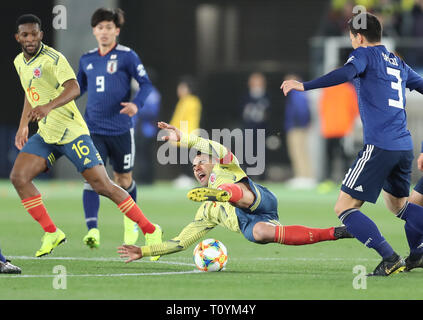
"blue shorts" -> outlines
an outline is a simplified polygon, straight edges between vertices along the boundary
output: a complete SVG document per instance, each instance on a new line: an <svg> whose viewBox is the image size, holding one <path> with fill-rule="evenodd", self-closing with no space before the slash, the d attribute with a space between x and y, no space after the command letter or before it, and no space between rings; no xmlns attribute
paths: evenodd
<svg viewBox="0 0 423 320"><path fill-rule="evenodd" d="M108 159L109 159L114 171L118 173L126 173L132 171L134 164L135 152L134 133L134 129L130 129L129 131L121 135L115 136L108 136L95 134L91 134L92 139L104 162L106 164Z"/></svg>
<svg viewBox="0 0 423 320"><path fill-rule="evenodd" d="M268 189L260 185L255 183L250 179L248 177L248 182L256 198L253 204L247 209L234 208L238 219L239 227L245 238L252 242L256 242L253 235L253 228L257 222L268 222L279 225L278 208L278 202L276 196Z"/></svg>
<svg viewBox="0 0 423 320"><path fill-rule="evenodd" d="M373 145L365 145L359 153L357 158L345 177L342 183L341 190L358 200L367 201L372 203L376 202L382 189L392 195L399 198L409 196L411 175L412 163L414 157L413 150L399 151L392 151L381 149Z"/></svg>
<svg viewBox="0 0 423 320"><path fill-rule="evenodd" d="M48 168L51 168L57 159L64 155L73 163L79 172L82 172L97 165L102 165L103 162L89 135L82 135L71 142L63 145L46 143L38 133L30 137L27 142L21 150L23 152L37 155L46 159Z"/></svg>

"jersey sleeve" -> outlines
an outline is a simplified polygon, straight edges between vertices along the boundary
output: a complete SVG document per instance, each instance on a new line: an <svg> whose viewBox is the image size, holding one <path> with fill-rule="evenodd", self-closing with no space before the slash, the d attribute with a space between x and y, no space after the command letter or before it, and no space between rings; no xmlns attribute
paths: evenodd
<svg viewBox="0 0 423 320"><path fill-rule="evenodd" d="M185 227L183 229L178 236L170 240L163 242L159 244L148 246L142 246L141 249L143 257L148 256L165 255L181 251L186 249L190 246L194 244L203 237L211 230L217 225L205 219L197 219L196 215L196 219L190 223Z"/></svg>
<svg viewBox="0 0 423 320"><path fill-rule="evenodd" d="M194 134L186 134L182 133L180 142L182 146L185 146L189 148L194 148L203 153L211 155L213 157L218 159L220 164L224 164L237 163L238 165L238 161L231 151L221 144L215 141L211 140L205 139Z"/></svg>
<svg viewBox="0 0 423 320"><path fill-rule="evenodd" d="M79 68L77 76L77 80L80 87L80 94L81 96L86 92L87 88L87 79L86 74L83 68L82 63L82 56L79 62Z"/></svg>
<svg viewBox="0 0 423 320"><path fill-rule="evenodd" d="M53 66L54 73L59 84L60 85L71 79L76 79L75 73L67 60L61 53L57 59L57 63Z"/></svg>
<svg viewBox="0 0 423 320"><path fill-rule="evenodd" d="M406 71L407 71L407 76L406 87L410 89L410 91L415 90L421 93L423 93L423 78L416 72L410 67L406 64L404 63Z"/></svg>
<svg viewBox="0 0 423 320"><path fill-rule="evenodd" d="M364 72L368 64L368 61L366 53L365 48L360 47L351 52L351 53L345 65L351 64L352 65L356 68L357 74L360 74Z"/></svg>
<svg viewBox="0 0 423 320"><path fill-rule="evenodd" d="M142 108L146 99L152 90L153 90L151 82L141 61L137 54L131 50L129 53L129 72L132 77L137 81L139 85L139 89L134 98L132 102L136 104L138 108Z"/></svg>

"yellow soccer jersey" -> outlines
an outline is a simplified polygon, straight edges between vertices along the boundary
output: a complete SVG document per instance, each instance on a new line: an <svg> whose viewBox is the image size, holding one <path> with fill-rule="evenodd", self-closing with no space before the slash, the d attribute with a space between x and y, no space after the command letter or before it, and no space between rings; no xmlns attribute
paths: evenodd
<svg viewBox="0 0 423 320"><path fill-rule="evenodd" d="M205 236L205 234L218 225L240 234L240 229L234 207L228 203L221 203L206 201L198 209L194 220L183 229L178 236L168 241L156 245L146 246L142 246L141 249L143 256L152 256L168 254L184 250L198 241Z"/></svg>
<svg viewBox="0 0 423 320"><path fill-rule="evenodd" d="M144 256L151 256L167 254L177 252L185 249L193 244L203 237L206 233L218 225L235 232L241 233L236 212L236 208L227 202L216 202L206 201L201 205L196 214L194 221L189 224L183 229L179 235L171 240L156 245L140 247ZM207 140L193 134L187 135L182 134L181 141L181 146L187 146L190 148L194 148L204 153L211 155L218 160L213 169L209 179L208 186L215 189L224 183L235 183L247 177L245 173L240 167L237 158L224 146L212 140Z"/></svg>
<svg viewBox="0 0 423 320"><path fill-rule="evenodd" d="M27 99L33 108L46 104L60 95L64 89L61 85L68 80L76 78L73 70L64 56L59 52L41 42L40 50L27 62L22 52L15 58L14 63ZM70 142L81 135L89 134L88 128L74 101L72 101L64 105L54 109L45 117L38 122L39 127L38 132L47 144L65 144Z"/></svg>

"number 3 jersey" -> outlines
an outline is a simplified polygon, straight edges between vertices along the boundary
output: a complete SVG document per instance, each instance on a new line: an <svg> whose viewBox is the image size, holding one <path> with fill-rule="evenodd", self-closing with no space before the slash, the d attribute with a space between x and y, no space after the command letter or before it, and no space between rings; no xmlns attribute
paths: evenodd
<svg viewBox="0 0 423 320"><path fill-rule="evenodd" d="M374 145L382 149L389 150L408 150L413 149L412 141L410 133L407 128L406 114L405 109L405 88L412 90L416 89L418 83L421 78L418 74L409 67L406 63L389 51L382 45L367 47L360 47L354 50L345 64L351 64L356 68L357 74L353 81L356 88L361 119L363 124L364 144Z"/></svg>
<svg viewBox="0 0 423 320"><path fill-rule="evenodd" d="M125 114L119 114L122 107L121 102L130 102L131 90L131 79L133 78L139 83L139 89L132 102L136 104L138 108L142 107L145 100L152 90L152 86L143 65L135 52L129 48L118 44L105 55L100 54L97 48L90 51L82 56L79 63L79 69L77 77L81 90L81 95L87 92L88 98L84 116L91 133L102 135L119 135L123 134L133 127L133 123L132 118Z"/></svg>
<svg viewBox="0 0 423 320"><path fill-rule="evenodd" d="M76 79L75 73L64 56L59 52L45 44L41 43L39 50L31 59L27 61L22 52L15 58L14 63L27 99L33 108L46 104L60 95L64 91L63 83L72 79ZM38 122L38 132L45 142L49 144L65 144L84 134L89 134L87 126L74 101L73 100L68 103L60 107L54 109L45 117Z"/></svg>

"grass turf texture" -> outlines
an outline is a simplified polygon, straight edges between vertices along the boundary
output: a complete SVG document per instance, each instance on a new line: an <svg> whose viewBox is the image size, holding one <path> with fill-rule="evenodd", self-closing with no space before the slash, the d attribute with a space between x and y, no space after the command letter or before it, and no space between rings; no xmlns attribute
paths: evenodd
<svg viewBox="0 0 423 320"><path fill-rule="evenodd" d="M353 288L354 266L361 265L370 273L380 261L379 256L372 250L366 248L355 239L347 239L304 246L286 246L275 244L260 245L248 242L243 236L218 227L206 235L223 241L228 250L229 259L225 271L214 273L196 273L192 258L193 246L183 252L164 256L157 262L151 262L147 259L127 264L120 260L115 248L123 242L123 218L116 205L106 198L101 200L99 227L101 231L101 245L99 249L90 250L82 244L82 239L86 232L82 203L82 181L35 181L43 196L44 202L55 223L66 233L68 242L56 248L52 254L43 258L33 258L36 250L40 247L43 231L24 210L11 184L7 181L0 181L1 210L0 221L0 242L3 253L22 269L22 275L0 275L0 299L122 299L175 300L252 299L256 300L305 299L423 299L423 293L417 284L423 278L423 270L419 269L385 278L367 278L367 288L358 290ZM174 189L170 184L159 183L153 186L139 186L138 203L150 220L163 226L165 240L172 238L188 223L192 220L199 204L189 201L185 196L187 190ZM281 184L264 184L276 194L279 200L279 220L286 225L297 224L323 228L340 224L333 211L338 191L322 195L314 191L295 191L287 189ZM377 205L365 204L362 210L377 223L381 231L397 252L403 256L409 254L402 221L396 218L384 208L383 200L379 199ZM54 266L65 266L67 275L65 290L54 289ZM141 234L137 244L143 244L144 238Z"/></svg>

